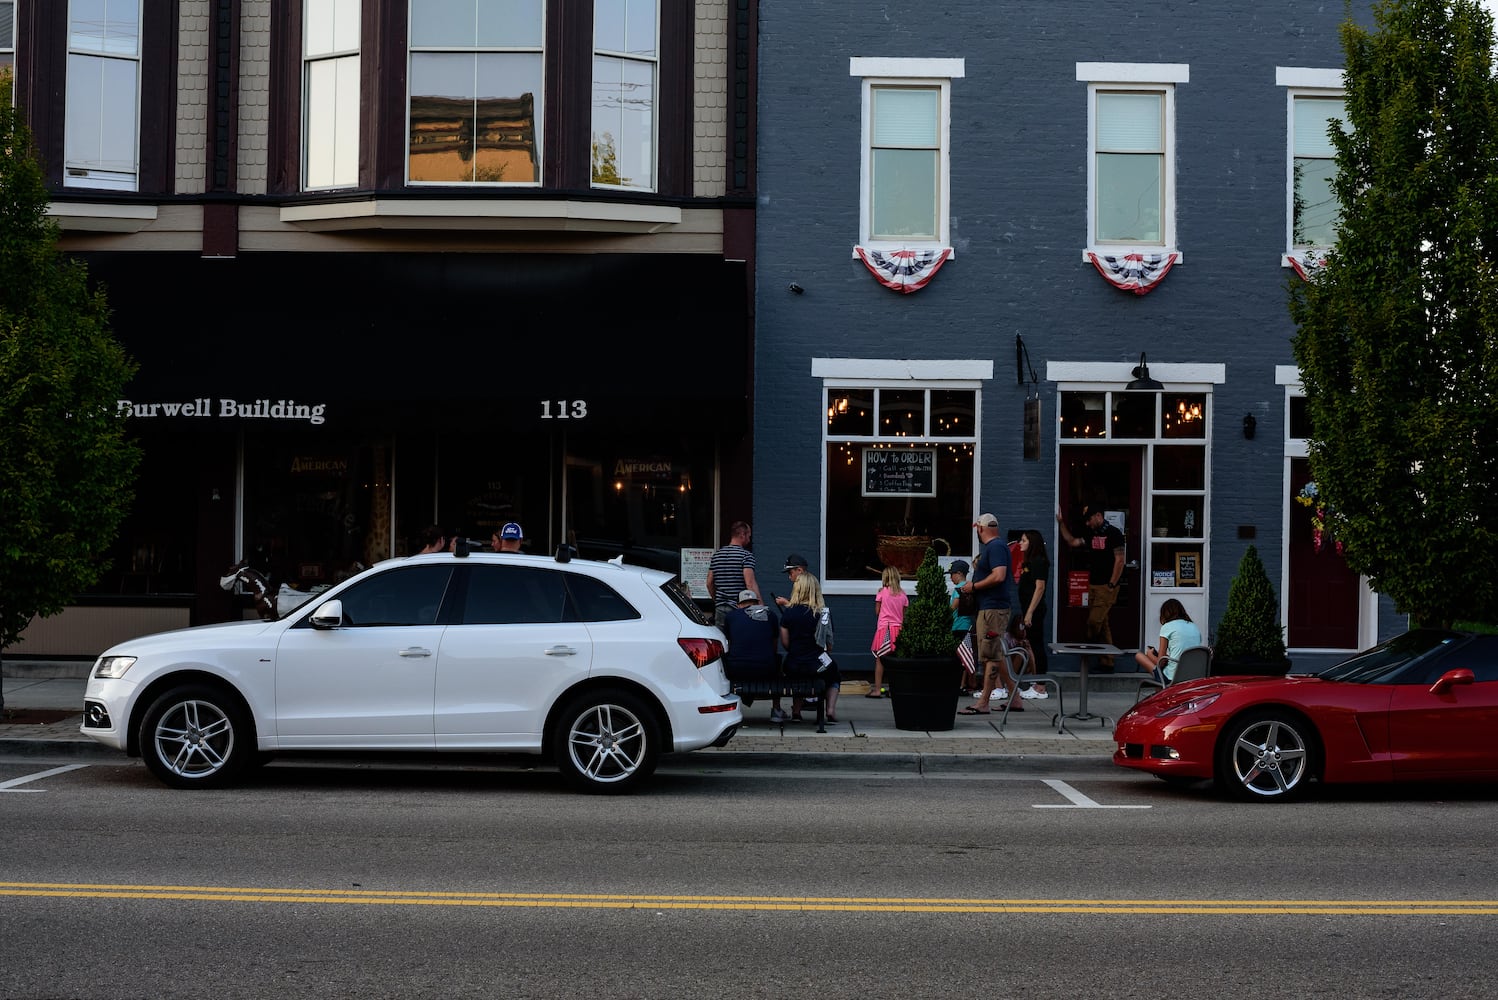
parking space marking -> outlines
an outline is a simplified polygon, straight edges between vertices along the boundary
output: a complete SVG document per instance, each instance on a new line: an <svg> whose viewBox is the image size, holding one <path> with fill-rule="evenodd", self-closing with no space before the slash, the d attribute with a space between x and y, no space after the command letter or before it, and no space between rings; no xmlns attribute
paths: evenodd
<svg viewBox="0 0 1498 1000"><path fill-rule="evenodd" d="M38 789L18 788L17 786L71 771L80 769L89 766L84 764L71 764L0 782L0 792L43 792L47 789Z"/></svg>
<svg viewBox="0 0 1498 1000"><path fill-rule="evenodd" d="M1107 805L1096 802L1072 787L1064 781L1053 779L1040 779L1047 785L1067 799L1069 804L1032 804L1032 808L1043 809L1151 809L1151 805Z"/></svg>

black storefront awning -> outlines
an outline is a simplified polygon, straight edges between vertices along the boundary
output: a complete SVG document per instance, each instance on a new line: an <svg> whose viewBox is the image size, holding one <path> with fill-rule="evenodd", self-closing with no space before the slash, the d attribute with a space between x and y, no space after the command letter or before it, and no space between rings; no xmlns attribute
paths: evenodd
<svg viewBox="0 0 1498 1000"><path fill-rule="evenodd" d="M749 292L744 265L706 256L515 254L256 254L226 260L174 254L79 254L108 293L115 332L141 368L127 390L136 413L164 428L234 421L257 427L442 427L482 420L515 429L616 428L676 421L732 432L747 430L750 344Z"/></svg>

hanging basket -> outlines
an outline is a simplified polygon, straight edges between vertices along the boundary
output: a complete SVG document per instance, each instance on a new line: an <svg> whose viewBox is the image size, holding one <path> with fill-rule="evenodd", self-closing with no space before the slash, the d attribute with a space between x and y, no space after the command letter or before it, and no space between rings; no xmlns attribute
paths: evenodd
<svg viewBox="0 0 1498 1000"><path fill-rule="evenodd" d="M876 552L883 565L896 567L904 577L915 577L927 548L937 544L945 550L944 555L950 555L950 546L944 539L921 535L895 535L877 534Z"/></svg>

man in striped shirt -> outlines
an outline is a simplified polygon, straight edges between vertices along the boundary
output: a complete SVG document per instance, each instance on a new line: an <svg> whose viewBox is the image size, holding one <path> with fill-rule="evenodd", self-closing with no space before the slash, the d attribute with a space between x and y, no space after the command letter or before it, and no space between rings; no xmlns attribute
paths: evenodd
<svg viewBox="0 0 1498 1000"><path fill-rule="evenodd" d="M716 551L710 561L705 585L714 602L716 624L722 628L728 612L737 607L740 593L745 590L754 592L757 603L763 603L755 577L756 564L755 558L748 548L752 534L750 524L738 520L731 525L730 543Z"/></svg>

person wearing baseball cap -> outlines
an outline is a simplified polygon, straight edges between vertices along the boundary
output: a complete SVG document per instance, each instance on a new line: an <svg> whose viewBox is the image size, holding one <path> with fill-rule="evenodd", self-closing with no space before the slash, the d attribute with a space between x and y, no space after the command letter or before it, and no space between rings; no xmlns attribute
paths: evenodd
<svg viewBox="0 0 1498 1000"><path fill-rule="evenodd" d="M790 584L793 588L796 580L804 573L808 572L809 568L807 560L803 557L793 553L786 557L783 570L787 575ZM790 602L787 598L774 595L774 600L778 607L788 607Z"/></svg>
<svg viewBox="0 0 1498 1000"><path fill-rule="evenodd" d="M724 659L725 674L731 682L774 680L780 673L778 623L767 607L761 603L755 591L745 588L738 592L736 606L726 612L722 629L728 644ZM770 721L775 724L787 721L777 694L773 699Z"/></svg>
<svg viewBox="0 0 1498 1000"><path fill-rule="evenodd" d="M522 526L517 522L508 522L493 534L492 539L496 552L519 553L524 536Z"/></svg>
<svg viewBox="0 0 1498 1000"><path fill-rule="evenodd" d="M998 519L992 513L982 513L974 522L980 547L971 578L959 588L959 593L971 595L976 603L975 630L978 661L983 662L983 689L971 707L958 710L961 715L985 715L991 712L990 702L992 698L1004 699L1015 686L1008 672L1008 664L1002 646L1012 608L1010 570L1011 565L1008 547L999 537ZM1010 712L1024 710L1017 704L1011 703Z"/></svg>

